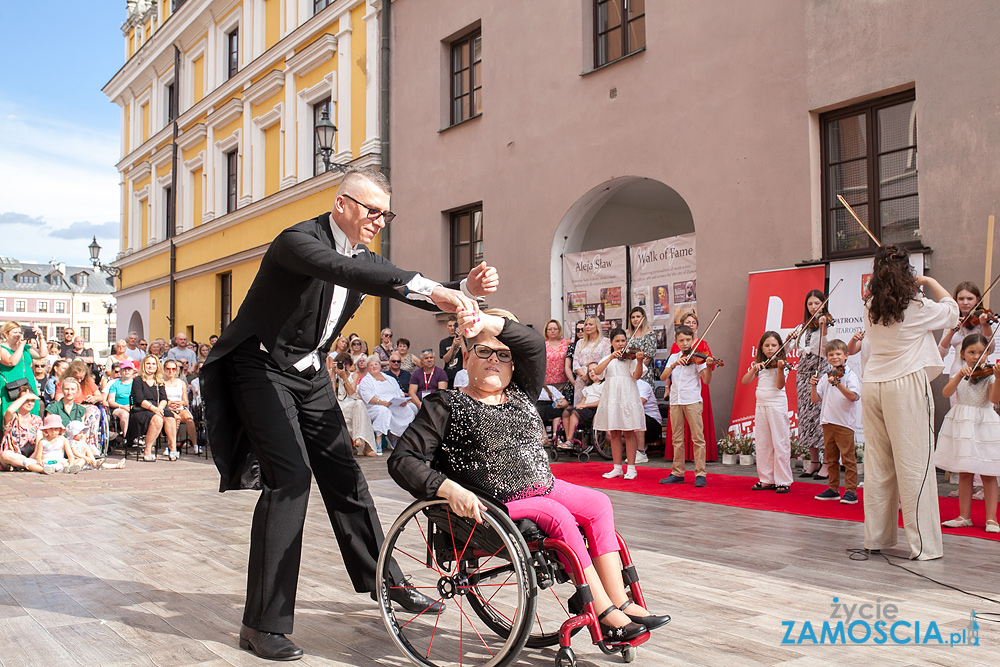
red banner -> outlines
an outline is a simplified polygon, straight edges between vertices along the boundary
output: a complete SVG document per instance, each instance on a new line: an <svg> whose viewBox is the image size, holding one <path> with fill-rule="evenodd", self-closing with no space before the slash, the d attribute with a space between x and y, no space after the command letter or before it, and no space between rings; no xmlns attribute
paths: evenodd
<svg viewBox="0 0 1000 667"><path fill-rule="evenodd" d="M783 340L802 320L805 296L810 289L825 289L825 267L821 266L761 272L749 274L747 303L742 341L739 354L739 363L729 428L729 432L736 434L752 434L754 426L756 381L744 386L740 380L753 363L760 337L767 329L780 332ZM795 374L792 370L785 383L793 435L797 433L797 403ZM786 349L789 361L794 368L798 355L790 344Z"/></svg>

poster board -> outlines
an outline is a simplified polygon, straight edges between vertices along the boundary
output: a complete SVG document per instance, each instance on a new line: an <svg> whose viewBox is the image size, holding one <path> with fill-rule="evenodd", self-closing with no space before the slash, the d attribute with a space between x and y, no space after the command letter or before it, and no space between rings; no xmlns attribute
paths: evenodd
<svg viewBox="0 0 1000 667"><path fill-rule="evenodd" d="M657 334L658 357L664 357L673 340L673 329L688 312L698 313L695 233L690 233L637 245L629 246L631 307L639 306L645 310L650 326Z"/></svg>
<svg viewBox="0 0 1000 667"><path fill-rule="evenodd" d="M604 335L612 328L622 325L627 313L627 271L626 246L618 246L610 248L565 254L563 258L563 321L564 335L571 339L575 323L595 314L603 323Z"/></svg>

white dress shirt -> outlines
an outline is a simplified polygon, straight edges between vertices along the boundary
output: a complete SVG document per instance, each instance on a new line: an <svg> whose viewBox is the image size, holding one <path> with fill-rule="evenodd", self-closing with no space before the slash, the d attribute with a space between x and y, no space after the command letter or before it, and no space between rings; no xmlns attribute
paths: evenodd
<svg viewBox="0 0 1000 667"><path fill-rule="evenodd" d="M844 388L854 393L859 399L851 402L838 388L831 385L827 374L823 372L817 384L816 390L821 399L820 423L837 425L856 430L860 405L860 399L861 383L857 375L845 366L845 375L839 379Z"/></svg>
<svg viewBox="0 0 1000 667"><path fill-rule="evenodd" d="M946 297L936 302L919 295L906 308L903 321L888 326L871 324L866 310L865 317L866 340L870 341L871 355L865 368L864 382L884 382L897 379L921 369L925 370L928 380L933 380L944 370L944 364L932 332L954 325L958 318L958 305L954 299Z"/></svg>
<svg viewBox="0 0 1000 667"><path fill-rule="evenodd" d="M669 378L671 382L670 389L670 405L693 405L702 401L701 388L701 367L692 360L688 365L676 365ZM667 366L671 365L686 353L676 352L667 359Z"/></svg>

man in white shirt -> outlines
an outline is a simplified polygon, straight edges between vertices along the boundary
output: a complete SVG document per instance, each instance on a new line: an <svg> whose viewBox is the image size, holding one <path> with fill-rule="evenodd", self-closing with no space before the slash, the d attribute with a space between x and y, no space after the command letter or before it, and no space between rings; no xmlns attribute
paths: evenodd
<svg viewBox="0 0 1000 667"><path fill-rule="evenodd" d="M142 362L146 355L145 351L138 347L139 334L133 331L128 333L126 339L126 346L125 355L134 362L138 364Z"/></svg>
<svg viewBox="0 0 1000 667"><path fill-rule="evenodd" d="M706 452L702 414L701 381L709 384L714 366L711 360L700 365L689 355L694 339L693 331L689 327L680 326L675 329L675 339L680 351L670 356L660 378L665 382L670 394L669 415L672 433L673 459L671 474L659 482L665 484L677 484L685 482L684 423L686 419L691 432L695 465L695 487L707 487Z"/></svg>
<svg viewBox="0 0 1000 667"><path fill-rule="evenodd" d="M292 627L304 521L312 478L317 482L355 591L372 593L384 584L376 566L383 535L371 493L354 455L350 436L322 360L367 293L403 301L432 310L479 312L475 299L497 289L496 271L482 264L473 269L459 291L398 268L365 247L394 216L389 209L391 187L383 175L368 168L350 169L342 180L330 212L284 229L270 245L240 310L214 346L200 373L214 458L222 478L220 489L262 488L251 528L246 602L239 644L263 658L293 661L303 653L287 636ZM397 565L389 563L389 599L409 611L439 613L443 605L407 586Z"/></svg>

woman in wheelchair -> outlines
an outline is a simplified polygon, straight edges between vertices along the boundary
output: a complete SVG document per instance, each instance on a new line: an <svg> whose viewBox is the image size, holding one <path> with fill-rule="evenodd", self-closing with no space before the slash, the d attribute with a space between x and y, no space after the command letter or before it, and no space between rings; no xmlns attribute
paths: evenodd
<svg viewBox="0 0 1000 667"><path fill-rule="evenodd" d="M463 358L469 373L469 386L428 394L418 415L400 439L387 464L392 478L417 499L445 498L454 514L480 521L486 508L466 486L477 488L505 504L512 520L527 518L535 522L548 536L568 543L581 563L590 588L606 640L627 641L668 622L669 616L656 616L630 600L624 584L611 503L606 494L553 478L544 447L546 439L543 424L534 404L542 386L546 363L544 341L537 331L521 324L507 311L492 309L481 312L480 320L464 311L459 313L459 331L479 332L472 338L464 339Z"/></svg>

